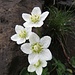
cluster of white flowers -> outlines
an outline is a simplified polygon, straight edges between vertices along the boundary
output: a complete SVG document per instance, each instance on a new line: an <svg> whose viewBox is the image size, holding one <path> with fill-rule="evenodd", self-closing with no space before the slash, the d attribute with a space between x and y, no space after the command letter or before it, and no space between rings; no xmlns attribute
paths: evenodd
<svg viewBox="0 0 75 75"><path fill-rule="evenodd" d="M14 34L11 38L11 40L16 41L17 44L22 44L21 47L21 49L24 53L29 54L28 57L28 61L30 65L28 67L28 71L30 72L34 72L35 71L37 75L41 75L43 70L44 69L42 68L47 66L47 61L52 59L52 55L49 49L48 48L51 42L51 37L49 36L45 36L41 38L36 34L37 33L32 32L32 27L41 27L43 25L43 21L45 20L49 13L48 11L45 12L41 14L41 9L38 7L34 7L31 13L31 15L26 13L24 13L23 12L22 17L26 22L22 25L24 26L18 25L15 26L15 30L16 34ZM26 40L29 40L29 43L26 43Z"/></svg>

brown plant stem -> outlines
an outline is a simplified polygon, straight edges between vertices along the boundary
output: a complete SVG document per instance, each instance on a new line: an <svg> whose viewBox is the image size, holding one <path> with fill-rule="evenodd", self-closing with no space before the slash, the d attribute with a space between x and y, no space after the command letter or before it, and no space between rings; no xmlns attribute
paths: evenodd
<svg viewBox="0 0 75 75"><path fill-rule="evenodd" d="M66 52L66 51L63 44L61 39L58 39L59 43L60 43L65 56L66 57L68 62L70 63L70 58Z"/></svg>
<svg viewBox="0 0 75 75"><path fill-rule="evenodd" d="M61 39L59 40L58 38L58 40L60 43L62 47L62 49L66 58L68 63L70 67L70 68L74 69L70 61L71 58L70 58L66 52L66 51L63 44Z"/></svg>

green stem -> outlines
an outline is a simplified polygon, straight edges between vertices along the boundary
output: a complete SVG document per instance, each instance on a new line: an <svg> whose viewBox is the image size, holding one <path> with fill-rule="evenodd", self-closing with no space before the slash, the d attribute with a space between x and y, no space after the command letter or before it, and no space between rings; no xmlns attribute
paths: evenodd
<svg viewBox="0 0 75 75"><path fill-rule="evenodd" d="M57 65L50 71L50 73L54 71L56 69Z"/></svg>

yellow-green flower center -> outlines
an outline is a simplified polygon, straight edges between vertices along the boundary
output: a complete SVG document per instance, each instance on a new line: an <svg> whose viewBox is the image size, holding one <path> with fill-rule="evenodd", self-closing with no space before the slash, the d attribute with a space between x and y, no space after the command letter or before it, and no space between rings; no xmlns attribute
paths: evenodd
<svg viewBox="0 0 75 75"><path fill-rule="evenodd" d="M37 23L40 19L40 15L33 15L31 16L31 20L33 23Z"/></svg>
<svg viewBox="0 0 75 75"><path fill-rule="evenodd" d="M35 67L39 67L41 65L41 61L39 59L38 62L35 64L34 65Z"/></svg>
<svg viewBox="0 0 75 75"><path fill-rule="evenodd" d="M25 30L23 30L19 33L19 37L22 38L26 38L27 34Z"/></svg>
<svg viewBox="0 0 75 75"><path fill-rule="evenodd" d="M41 52L43 48L41 47L43 46L39 44L41 43L36 43L32 45L32 51L36 53L40 53Z"/></svg>

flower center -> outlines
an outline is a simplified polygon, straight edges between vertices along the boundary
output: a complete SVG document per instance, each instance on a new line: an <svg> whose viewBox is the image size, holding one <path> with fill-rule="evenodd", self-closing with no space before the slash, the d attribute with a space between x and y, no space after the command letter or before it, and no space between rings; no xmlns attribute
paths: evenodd
<svg viewBox="0 0 75 75"><path fill-rule="evenodd" d="M31 16L31 20L33 23L37 23L40 19L40 15L33 15Z"/></svg>
<svg viewBox="0 0 75 75"><path fill-rule="evenodd" d="M25 30L23 30L19 33L19 37L22 38L26 38L27 34Z"/></svg>
<svg viewBox="0 0 75 75"><path fill-rule="evenodd" d="M43 48L41 47L43 46L38 43L36 43L32 45L32 51L36 53L40 53L41 52Z"/></svg>
<svg viewBox="0 0 75 75"><path fill-rule="evenodd" d="M41 61L39 59L38 62L35 64L34 65L35 67L39 67L41 65Z"/></svg>

